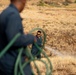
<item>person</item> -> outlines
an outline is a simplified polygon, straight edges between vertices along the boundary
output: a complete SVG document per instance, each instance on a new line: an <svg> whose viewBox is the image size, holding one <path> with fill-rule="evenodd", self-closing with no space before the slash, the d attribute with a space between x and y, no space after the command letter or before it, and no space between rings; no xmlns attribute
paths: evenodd
<svg viewBox="0 0 76 75"><path fill-rule="evenodd" d="M38 31L37 32L37 33L35 37L36 39L36 44L40 47L42 47L42 39L41 35L42 35L40 30ZM32 54L32 55L37 57L39 60L41 57L41 53L39 53L39 51L33 43L32 48L31 52Z"/></svg>
<svg viewBox="0 0 76 75"><path fill-rule="evenodd" d="M5 9L3 11L0 15L0 51L2 51L10 41L14 38L16 34L21 33L21 35L15 42L12 46L2 58L0 58L0 75L15 75L13 74L14 72L14 68L16 60L18 53L18 49L22 47L26 48L26 46L33 43L35 38L33 35L29 34L24 34L22 24L22 20L20 16L20 14L24 8L26 4L26 0L10 0L10 5ZM24 69L24 73L27 75L32 75L32 73L30 64L28 64ZM22 60L22 61L25 60L25 57L23 53Z"/></svg>

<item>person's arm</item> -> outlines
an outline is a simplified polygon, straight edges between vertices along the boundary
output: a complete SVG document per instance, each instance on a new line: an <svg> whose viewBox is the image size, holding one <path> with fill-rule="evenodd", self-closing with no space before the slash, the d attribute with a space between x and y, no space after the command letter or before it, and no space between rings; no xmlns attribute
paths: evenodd
<svg viewBox="0 0 76 75"><path fill-rule="evenodd" d="M6 28L5 32L7 37L8 42L9 42L14 38L17 33L21 33L21 35L16 41L13 46L19 46L17 47L26 46L33 43L34 41L34 36L30 34L25 35L24 33L23 35L23 31L21 19L19 15L20 14L12 13L13 14L9 15L8 20L6 21L8 21L6 25L7 25Z"/></svg>
<svg viewBox="0 0 76 75"><path fill-rule="evenodd" d="M37 39L37 42L38 46L42 47L42 38L40 36L39 42Z"/></svg>

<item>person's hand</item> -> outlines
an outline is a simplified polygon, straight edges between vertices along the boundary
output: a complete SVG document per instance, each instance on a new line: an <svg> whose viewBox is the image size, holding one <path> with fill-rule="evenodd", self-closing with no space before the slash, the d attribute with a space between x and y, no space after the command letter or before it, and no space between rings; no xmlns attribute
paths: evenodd
<svg viewBox="0 0 76 75"><path fill-rule="evenodd" d="M28 33L29 32L24 33L27 35Z"/></svg>
<svg viewBox="0 0 76 75"><path fill-rule="evenodd" d="M29 34L29 31L27 30L25 31L24 32L25 35Z"/></svg>
<svg viewBox="0 0 76 75"><path fill-rule="evenodd" d="M37 42L37 40L38 39L34 38L34 42Z"/></svg>

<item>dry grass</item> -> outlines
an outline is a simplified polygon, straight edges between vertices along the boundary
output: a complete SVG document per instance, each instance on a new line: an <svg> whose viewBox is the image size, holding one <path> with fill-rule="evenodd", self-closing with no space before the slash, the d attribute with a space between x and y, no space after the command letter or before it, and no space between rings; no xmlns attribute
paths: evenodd
<svg viewBox="0 0 76 75"><path fill-rule="evenodd" d="M35 0L30 1L32 0L29 1L28 0L27 5L24 11L22 12L21 16L24 18L23 23L24 31L25 33L32 29L33 28L39 27L43 29L44 29L45 33L46 31L47 36L47 40L46 45L50 45L49 46L58 50L60 51L58 52L61 52L66 55L68 54L72 55L70 56L60 57L56 56L50 57L51 61L52 61L53 69L53 75L76 75L76 59L74 57L70 57L72 56L76 56L76 4L71 4L68 6L64 8L63 7L59 8L61 7L56 7L52 8L51 6L49 7L50 6L45 7L47 6L42 7L40 6L36 6L37 1L38 3L38 0L36 0L36 1L36 3L33 3ZM9 3L9 1L7 0L6 1L2 0L0 2L0 11L2 11ZM41 63L37 61L36 62L38 65L41 71L42 75L44 75L44 74L46 70L44 64ZM49 56L49 54L51 52L46 51ZM34 65L33 68L36 74L36 69L35 71ZM44 58L43 60L45 60Z"/></svg>
<svg viewBox="0 0 76 75"><path fill-rule="evenodd" d="M64 57L54 57L49 59L51 60L53 67L53 73L51 74L56 75L76 75L76 59L74 57L66 56ZM42 74L43 75L45 75L46 70L45 65L41 63L38 61L36 61L36 63L38 66ZM37 75L37 72L35 68L34 67L33 63L31 63L34 71L36 75ZM44 59L47 63L47 60L43 58L43 61Z"/></svg>

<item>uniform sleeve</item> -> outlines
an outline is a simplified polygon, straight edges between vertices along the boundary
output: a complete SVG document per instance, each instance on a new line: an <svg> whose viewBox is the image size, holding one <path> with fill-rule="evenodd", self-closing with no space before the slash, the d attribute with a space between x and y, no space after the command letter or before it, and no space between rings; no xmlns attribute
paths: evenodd
<svg viewBox="0 0 76 75"><path fill-rule="evenodd" d="M39 45L41 48L42 44L42 38L40 38L39 41L37 40L38 47Z"/></svg>
<svg viewBox="0 0 76 75"><path fill-rule="evenodd" d="M6 26L7 24L6 29L5 31L8 42L10 42L14 37L17 33L21 33L21 35L16 41L14 44L14 46L19 46L17 47L26 46L33 43L34 39L34 36L30 34L25 35L24 33L23 35L23 29L21 19L19 15L15 13L11 13L13 14L9 15L7 22Z"/></svg>

